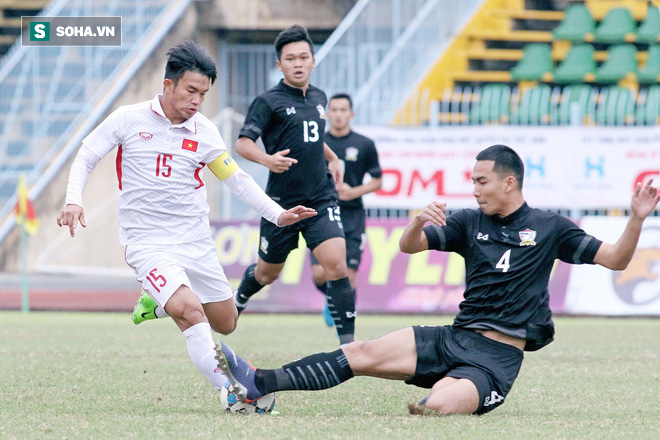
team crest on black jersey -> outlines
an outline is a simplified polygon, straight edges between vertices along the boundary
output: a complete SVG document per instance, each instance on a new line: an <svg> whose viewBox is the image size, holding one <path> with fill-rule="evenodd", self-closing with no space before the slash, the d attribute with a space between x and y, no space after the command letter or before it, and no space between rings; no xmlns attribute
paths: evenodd
<svg viewBox="0 0 660 440"><path fill-rule="evenodd" d="M537 232L529 229L529 228L526 229L522 231L519 231L519 236L521 240L520 245L521 246L535 246L536 244L535 240Z"/></svg>
<svg viewBox="0 0 660 440"><path fill-rule="evenodd" d="M316 108L319 112L320 116L321 119L325 119L325 112L324 107L320 104L319 103L316 107Z"/></svg>
<svg viewBox="0 0 660 440"><path fill-rule="evenodd" d="M352 161L354 162L358 160L358 155L359 151L356 147L352 146L345 149L345 160L348 161Z"/></svg>

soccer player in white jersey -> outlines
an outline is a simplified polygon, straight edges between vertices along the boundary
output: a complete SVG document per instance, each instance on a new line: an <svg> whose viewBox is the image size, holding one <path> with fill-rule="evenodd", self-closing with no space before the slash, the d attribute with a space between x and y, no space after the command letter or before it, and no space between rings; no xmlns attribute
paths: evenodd
<svg viewBox="0 0 660 440"><path fill-rule="evenodd" d="M268 197L252 178L239 168L229 155L216 127L198 111L217 75L215 61L194 42L185 42L168 51L163 92L150 101L118 108L84 139L70 170L65 206L57 218L58 226L68 226L72 238L78 224L85 227L82 194L89 175L101 159L117 147L117 174L120 193L118 209L120 243L126 246L126 262L133 268L142 287L166 314L171 316L186 338L187 349L193 363L214 387L219 391L227 380L217 369L211 329L223 334L229 334L235 329L238 315L232 296L232 291L218 259L216 247L209 228L207 195L202 173L205 165L241 199L268 220L280 227L317 215L313 209L299 206L286 210Z"/></svg>

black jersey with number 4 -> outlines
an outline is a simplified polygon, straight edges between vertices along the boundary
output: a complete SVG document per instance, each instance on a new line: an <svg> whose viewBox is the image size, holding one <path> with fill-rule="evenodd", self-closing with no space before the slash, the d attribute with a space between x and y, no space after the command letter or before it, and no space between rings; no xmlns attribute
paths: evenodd
<svg viewBox="0 0 660 440"><path fill-rule="evenodd" d="M281 80L278 85L257 97L250 105L239 137L246 137L254 141L261 137L267 153L271 155L279 151L290 149L287 157L295 158L298 162L282 173L270 172L266 192L270 197L286 209L301 204L311 207L319 206L327 202L336 202L337 196L332 176L328 171L324 148L325 110L327 99L323 91L310 84L304 96L301 89L290 87Z"/></svg>
<svg viewBox="0 0 660 440"><path fill-rule="evenodd" d="M370 139L351 130L346 136L340 137L336 137L330 133L326 133L326 143L345 164L344 182L353 187L362 185L365 174L369 174L373 178L378 178L382 175L377 152L374 142ZM363 207L362 197L351 200L339 200L340 207L361 208Z"/></svg>
<svg viewBox="0 0 660 440"><path fill-rule="evenodd" d="M431 249L456 252L465 258L466 290L454 323L457 327L481 329L494 329L509 335L527 339L525 350L532 351L543 347L553 341L554 329L549 305L548 282L555 259L574 264L593 264L593 259L602 242L585 232L569 219L553 213L531 208L526 204L505 218L485 215L480 209L459 211L448 217L446 226L440 227L432 225L423 228Z"/></svg>

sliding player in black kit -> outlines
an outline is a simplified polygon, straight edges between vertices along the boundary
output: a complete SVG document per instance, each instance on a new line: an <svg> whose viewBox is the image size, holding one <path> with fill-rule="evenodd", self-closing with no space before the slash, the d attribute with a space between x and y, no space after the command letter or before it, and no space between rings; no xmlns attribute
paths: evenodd
<svg viewBox="0 0 660 440"><path fill-rule="evenodd" d="M236 145L236 151L246 158L266 166L270 170L266 193L283 207L294 206L302 203L318 212L317 216L301 222L295 227L271 227L265 222L261 223L258 262L247 268L235 296L235 302L240 314L244 310L250 297L278 278L289 252L298 246L299 233L303 234L308 247L324 268L327 280L327 298L329 306L336 312L334 318L341 345L354 341L355 315L355 293L348 279L346 263L346 247L335 185L342 183L343 171L339 159L324 142L326 94L309 83L309 77L315 65L312 42L305 28L295 25L281 32L274 43L278 58L276 64L285 77L278 85L259 96L251 104ZM254 143L260 136L263 140L265 152Z"/></svg>
<svg viewBox="0 0 660 440"><path fill-rule="evenodd" d="M453 325L408 327L369 341L356 341L333 352L313 354L276 369L253 368L222 342L216 345L218 364L243 399L254 399L271 392L289 390L318 390L333 387L355 376L368 376L405 381L410 384L431 389L429 395L420 402L409 404L410 414L484 414L502 405L518 374L523 360L523 351L536 351L553 341L554 331L549 305L548 282L555 259L574 264L597 264L613 270L625 270L633 256L645 218L657 207L660 195L651 182L637 183L632 194L628 224L616 244L604 243L587 233L565 217L528 206L522 195L524 168L522 160L510 147L495 145L480 152L472 172L473 193L480 209L463 209L446 218L446 204L435 201L419 212L406 228L400 240L400 248L405 254L430 250L456 252L465 258L466 290Z"/></svg>

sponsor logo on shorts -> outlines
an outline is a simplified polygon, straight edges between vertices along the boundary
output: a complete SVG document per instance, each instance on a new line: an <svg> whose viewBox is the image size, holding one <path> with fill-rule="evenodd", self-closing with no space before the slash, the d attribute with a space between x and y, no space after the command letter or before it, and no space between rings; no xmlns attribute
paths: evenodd
<svg viewBox="0 0 660 440"><path fill-rule="evenodd" d="M261 239L260 248L263 253L266 254L268 253L268 247L269 243L267 239L265 237L261 237Z"/></svg>
<svg viewBox="0 0 660 440"><path fill-rule="evenodd" d="M491 392L490 396L487 396L484 401L484 406L490 406L504 401L504 397L500 395L495 391L491 391Z"/></svg>

